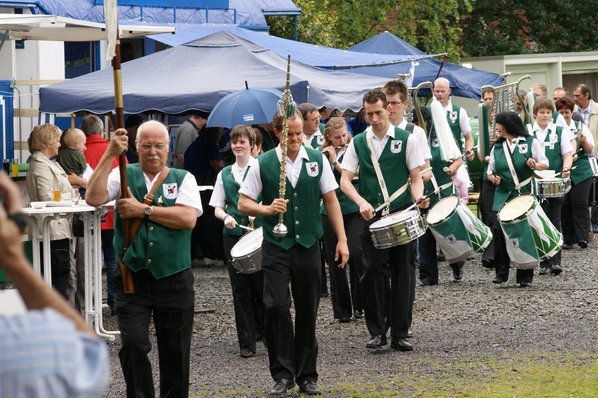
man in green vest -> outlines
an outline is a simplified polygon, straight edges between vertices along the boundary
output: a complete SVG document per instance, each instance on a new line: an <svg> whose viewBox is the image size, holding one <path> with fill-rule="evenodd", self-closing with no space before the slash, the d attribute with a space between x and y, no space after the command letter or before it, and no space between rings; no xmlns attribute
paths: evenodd
<svg viewBox="0 0 598 398"><path fill-rule="evenodd" d="M89 180L86 198L88 204L98 206L116 199L114 246L121 267L115 271L115 308L121 333L122 346L119 354L129 397L155 397L151 363L147 354L151 348L149 336L149 325L152 315L159 348L160 378L160 396L187 397L189 388L190 348L194 310L193 275L191 271L190 241L192 228L203 211L196 182L193 175L184 170L167 168L169 136L166 126L156 121L147 121L138 127L136 144L140 163L125 166L129 194L127 198L121 197L119 168L112 169L113 158L127 150L128 142L126 129L118 129L113 136L107 149ZM130 221L131 229L136 231L128 248L124 251L123 220ZM134 292L125 292L122 275L129 274L134 283Z"/></svg>
<svg viewBox="0 0 598 398"><path fill-rule="evenodd" d="M322 147L324 140L323 131L325 125L320 123L321 117L319 112L316 106L310 103L302 103L297 106L297 110L301 113L303 120L303 143L306 147L318 150Z"/></svg>
<svg viewBox="0 0 598 398"><path fill-rule="evenodd" d="M338 239L335 258L341 260L339 267L345 267L349 254L340 207L335 192L338 187L330 167L325 163L321 152L303 146L303 122L300 112L288 119L287 152L285 171L281 173L282 149L280 145L260 156L256 165L250 169L240 190L239 211L250 216L263 216L262 272L264 276L265 336L268 346L270 371L275 382L270 395L282 395L298 384L301 392L310 395L319 395L320 391L317 385L318 374L316 369L318 348L316 337L316 319L320 296L320 280L321 268L319 240L323 233L320 217L320 202L323 201ZM273 119L274 131L282 142L283 118L276 114ZM273 229L279 222L280 212L284 217L287 234L275 235ZM291 300L290 289L292 289L295 311L295 329L290 312ZM286 184L286 198L280 198L279 185L281 181ZM262 203L256 202L261 193Z"/></svg>
<svg viewBox="0 0 598 398"><path fill-rule="evenodd" d="M407 341L409 325L409 313L411 293L410 269L414 266L414 242L385 249L376 249L373 244L369 228L371 224L380 219L382 210L375 211L384 207L391 212L397 212L410 206L413 200L418 201L421 208L428 207L429 200L423 198L424 185L419 171L424 162L416 137L408 131L393 127L388 118L390 109L384 92L379 89L372 89L364 95L363 102L366 118L370 125L364 134L357 135L351 142L342 163L341 190L358 205L361 216L360 234L365 271L362 281L362 288L365 293L365 319L371 338L367 344L367 348L381 348L387 344L386 333L388 320L390 325L391 335L391 348L403 351L413 350L412 345ZM387 307L385 288L387 281L387 262L390 266L391 280L390 308ZM359 170L359 181L356 188L351 182ZM411 196L408 189L409 179Z"/></svg>

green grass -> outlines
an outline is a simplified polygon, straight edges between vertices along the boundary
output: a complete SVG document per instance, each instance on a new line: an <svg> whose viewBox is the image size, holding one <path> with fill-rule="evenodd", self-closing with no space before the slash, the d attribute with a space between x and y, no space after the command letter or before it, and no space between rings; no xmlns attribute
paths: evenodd
<svg viewBox="0 0 598 398"><path fill-rule="evenodd" d="M595 356L580 354L542 353L519 357L515 356L502 359L482 359L475 361L464 361L440 362L423 361L416 365L421 371L411 369L411 373L402 373L400 364L396 364L394 375L385 380L358 382L354 380L339 384L332 388L330 396L357 397L420 397L443 398L447 397L488 398L516 397L543 398L592 398L598 396L598 360Z"/></svg>

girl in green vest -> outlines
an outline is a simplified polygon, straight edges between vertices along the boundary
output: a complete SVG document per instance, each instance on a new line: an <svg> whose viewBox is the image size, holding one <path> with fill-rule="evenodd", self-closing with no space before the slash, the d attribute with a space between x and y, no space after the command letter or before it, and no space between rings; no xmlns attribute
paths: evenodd
<svg viewBox="0 0 598 398"><path fill-rule="evenodd" d="M534 170L545 170L548 166L548 161L544 155L539 141L528 134L523 123L517 114L511 111L500 112L496 117L496 130L500 135L491 151L487 172L488 178L496 187L493 206L493 211L498 212L509 199L519 195L531 192L531 180ZM506 249L505 237L499 223L496 223L493 233L495 241L495 267L496 277L492 282L499 284L508 281L510 259ZM523 270L518 268L516 280L522 288L531 285L533 278L533 269ZM516 190L515 179L520 182L528 181ZM512 174L508 162L510 158L516 177Z"/></svg>
<svg viewBox="0 0 598 398"><path fill-rule="evenodd" d="M566 194L562 209L562 223L564 242L563 249L571 249L576 242L580 248L586 248L589 240L590 226L590 218L588 210L589 193L591 188L593 172L590 163L595 144L591 133L587 126L580 122L573 122L572 117L575 103L570 97L558 98L555 104L557 110L564 118L569 127L576 135L576 144L577 150L573 158L573 167L571 173L571 191Z"/></svg>
<svg viewBox="0 0 598 398"><path fill-rule="evenodd" d="M237 125L231 131L230 135L231 149L235 157L235 163L224 168L218 175L209 205L214 207L214 216L224 222L223 235L224 253L231 283L235 315L235 319L241 358L253 357L256 353L256 342L262 338L264 310L262 297L263 285L263 274L261 270L250 274L240 273L232 266L230 251L243 235L244 231L239 225L247 226L251 223L249 217L239 212L237 208L239 197L238 191L250 167L258 161L252 157L252 150L255 145L255 133L253 127L242 125Z"/></svg>

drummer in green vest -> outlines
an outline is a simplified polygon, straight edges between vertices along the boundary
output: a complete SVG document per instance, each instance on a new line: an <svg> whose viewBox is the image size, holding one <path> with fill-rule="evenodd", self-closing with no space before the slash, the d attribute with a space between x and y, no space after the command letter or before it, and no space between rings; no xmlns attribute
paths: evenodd
<svg viewBox="0 0 598 398"><path fill-rule="evenodd" d="M577 152L573 157L573 167L571 171L571 190L566 194L562 209L562 225L564 242L563 249L571 249L576 242L580 248L586 248L588 244L588 237L591 225L588 209L589 194L591 188L593 173L590 163L590 159L594 150L595 144L592 134L588 127L581 122L572 120L575 102L567 96L558 99L555 103L557 111L563 116L571 131L575 132Z"/></svg>
<svg viewBox="0 0 598 398"><path fill-rule="evenodd" d="M209 205L214 207L215 217L223 221L223 240L224 252L231 284L235 316L235 321L241 357L246 358L254 356L256 352L256 341L261 340L263 332L263 275L261 270L250 273L240 273L233 266L231 259L231 251L240 239L246 230L241 227L257 226L261 225L261 220L250 221L249 217L239 212L237 208L240 187L249 170L257 161L251 154L256 144L256 135L254 130L251 126L237 125L230 132L231 149L235 157L235 163L226 167L218 174Z"/></svg>
<svg viewBox="0 0 598 398"><path fill-rule="evenodd" d="M407 340L410 323L409 314L411 295L410 269L414 266L414 242L385 249L376 249L372 241L369 227L385 213L396 212L408 208L415 200L422 209L428 206L429 201L423 197L423 182L419 168L425 163L415 136L407 131L397 128L391 124L388 118L390 108L383 90L373 89L364 94L363 101L366 118L370 125L364 134L357 135L351 142L342 162L341 190L354 202L358 205L361 217L359 226L365 271L362 281L362 290L365 295L365 318L370 338L365 347L372 349L377 349L387 345L387 320L390 324L391 348L402 351L412 350L413 346ZM386 306L388 295L385 290L388 276L385 272L389 262L391 278L390 309ZM353 179L359 172L359 181L357 186L353 186Z"/></svg>
<svg viewBox="0 0 598 398"><path fill-rule="evenodd" d="M571 144L575 139L569 128L564 129L552 122L555 110L553 102L547 98L539 98L535 103L533 109L533 114L536 121L531 125L527 125L528 131L541 142L544 153L549 162L548 169L555 173L560 173L562 178L569 178L571 173L573 148ZM539 198L542 207L547 216L558 231L561 231L561 211L563 203L565 199L564 195L560 197L543 197ZM558 275L562 272L561 261L561 251L560 250L553 257L540 263L540 275L552 274ZM542 192L536 192L537 195Z"/></svg>
<svg viewBox="0 0 598 398"><path fill-rule="evenodd" d="M118 129L113 136L107 149L89 180L86 196L87 204L99 206L116 199L114 245L120 266L115 272L115 304L122 345L119 355L127 388L127 396L155 396L151 364L148 356L151 346L149 335L150 320L153 316L156 336L159 348L160 378L160 396L187 396L189 388L190 347L192 332L195 299L190 251L191 231L197 219L203 212L195 178L185 170L167 168L169 137L168 129L162 123L154 120L141 124L138 129L136 142L140 163L126 165L126 175L129 194L127 198L122 198L119 168L112 169L113 160L127 149L128 139L126 129ZM132 221L132 228L138 227L128 248L124 251L123 219ZM122 270L127 267L134 283L134 292L124 292Z"/></svg>
<svg viewBox="0 0 598 398"><path fill-rule="evenodd" d="M303 118L298 110L293 117L288 118L287 155L284 172L281 167L282 151L281 145L257 158L258 162L249 171L240 190L239 211L247 215L263 217L262 270L264 277L265 336L267 342L271 376L275 382L270 395L284 395L298 383L301 392L310 395L319 395L317 364L318 343L316 337L316 319L320 296L320 282L321 266L319 240L322 235L322 226L320 220L320 204L322 199L338 241L334 256L342 269L347 262L349 254L341 211L335 192L338 185L321 152L303 146ZM283 135L283 118L278 114L273 117L273 128L280 140ZM288 232L284 234L274 234L275 225L280 232L279 214L283 214L283 224ZM291 314L291 289L295 311L295 328ZM281 198L280 183L285 184L286 196ZM261 194L262 202L257 202Z"/></svg>
<svg viewBox="0 0 598 398"><path fill-rule="evenodd" d="M531 194L532 179L534 170L545 170L548 166L548 160L544 155L540 142L528 134L522 121L517 113L510 111L505 111L496 115L496 132L500 135L491 150L487 171L488 178L496 187L493 206L493 211L499 212L508 200L520 194ZM509 274L510 260L506 247L505 237L499 223L495 223L493 232L494 242L494 260L496 276L492 282L498 284L506 282ZM516 269L516 282L522 287L530 286L533 280L533 269Z"/></svg>

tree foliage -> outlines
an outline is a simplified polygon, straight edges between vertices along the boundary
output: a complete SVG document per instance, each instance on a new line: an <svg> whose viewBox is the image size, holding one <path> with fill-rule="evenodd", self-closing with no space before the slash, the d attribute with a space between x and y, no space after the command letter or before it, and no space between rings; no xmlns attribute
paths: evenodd
<svg viewBox="0 0 598 398"><path fill-rule="evenodd" d="M598 49L595 28L598 24L598 1L526 0L343 0L294 0L295 4L302 9L302 14L298 19L298 39L304 42L344 49L386 30L429 54L448 53L449 59L455 61L462 56L477 56L553 52L590 51ZM294 39L293 18L268 17L272 35Z"/></svg>

